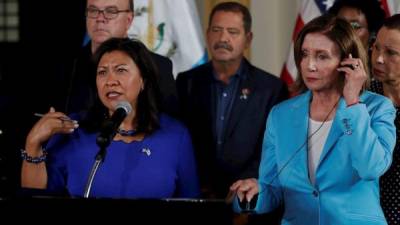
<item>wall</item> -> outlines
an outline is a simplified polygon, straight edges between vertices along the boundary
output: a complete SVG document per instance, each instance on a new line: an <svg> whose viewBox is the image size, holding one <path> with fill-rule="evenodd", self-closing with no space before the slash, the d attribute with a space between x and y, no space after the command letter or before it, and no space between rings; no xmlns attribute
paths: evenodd
<svg viewBox="0 0 400 225"><path fill-rule="evenodd" d="M297 14L297 9L298 1L294 0L270 0L266 1L260 0L252 0L251 5L251 11L253 18L253 26L254 38L251 51L251 61L257 66L275 75L279 76L283 65L287 57L289 45L291 41L291 37Z"/></svg>

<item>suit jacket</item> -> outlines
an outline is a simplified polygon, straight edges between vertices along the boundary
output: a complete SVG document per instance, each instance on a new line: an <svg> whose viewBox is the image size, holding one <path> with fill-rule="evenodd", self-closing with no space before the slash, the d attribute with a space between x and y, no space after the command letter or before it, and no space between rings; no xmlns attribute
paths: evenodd
<svg viewBox="0 0 400 225"><path fill-rule="evenodd" d="M88 108L93 102L97 93L95 81L96 69L94 64L92 61L91 45L89 44L84 47L77 58L73 62L71 74L66 77L66 93L63 95L68 97L67 98L60 107L67 113L79 112ZM161 109L170 115L175 116L178 114L178 104L175 81L172 72L172 62L166 57L151 53L152 58L156 64L159 74L158 79L161 95Z"/></svg>
<svg viewBox="0 0 400 225"><path fill-rule="evenodd" d="M237 93L233 100L232 108L224 135L221 152L216 152L216 131L215 126L216 102L217 98L214 86L213 70L211 62L178 75L177 82L178 96L181 106L182 117L191 133L198 161L202 190L205 197L225 198L231 184L239 178L257 177L261 151L261 146L266 119L272 106L287 97L287 89L283 82L274 76L254 67L245 59L243 70L245 78L240 80Z"/></svg>
<svg viewBox="0 0 400 225"><path fill-rule="evenodd" d="M285 210L282 224L305 224L312 225L339 224L364 225L368 224L381 225L386 224L379 202L379 177L390 167L395 139L395 127L393 122L395 117L395 110L392 103L385 97L365 91L360 97L361 104L347 107L343 97L340 101L317 168L315 174L315 184L311 183L309 178L307 148L308 136L308 126L311 91L279 104L271 110L264 139L259 181L260 192L256 208L257 212L269 211L284 202Z"/></svg>

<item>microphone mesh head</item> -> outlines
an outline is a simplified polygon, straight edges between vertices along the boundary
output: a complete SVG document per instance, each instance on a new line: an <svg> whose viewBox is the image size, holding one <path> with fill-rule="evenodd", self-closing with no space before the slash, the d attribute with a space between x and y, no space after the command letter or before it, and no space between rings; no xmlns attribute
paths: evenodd
<svg viewBox="0 0 400 225"><path fill-rule="evenodd" d="M132 107L130 103L127 101L122 101L118 102L115 108L115 110L119 109L120 108L125 110L126 112L126 114L128 114L132 111Z"/></svg>

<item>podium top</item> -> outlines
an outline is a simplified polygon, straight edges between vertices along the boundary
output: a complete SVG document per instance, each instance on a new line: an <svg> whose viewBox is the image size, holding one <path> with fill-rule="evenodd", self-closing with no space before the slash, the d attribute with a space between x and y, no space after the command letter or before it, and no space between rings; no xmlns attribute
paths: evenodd
<svg viewBox="0 0 400 225"><path fill-rule="evenodd" d="M107 218L111 218L123 221L135 219L135 221L160 222L167 224L171 224L168 222L191 224L231 224L232 212L230 204L226 204L224 200L220 199L197 199L179 198L157 199L99 199L91 198L87 199L81 198L70 198L39 196L41 197L27 198L5 199L0 200L0 208L3 213L7 213L11 215L17 215L22 212L30 214L31 216L38 215L51 215L52 217L72 219L73 220L85 218L86 219L98 219L101 221Z"/></svg>

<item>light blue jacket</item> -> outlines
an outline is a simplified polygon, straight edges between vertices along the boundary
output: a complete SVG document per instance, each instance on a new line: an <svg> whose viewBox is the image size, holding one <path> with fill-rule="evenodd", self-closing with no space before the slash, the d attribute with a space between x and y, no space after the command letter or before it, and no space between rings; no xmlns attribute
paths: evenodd
<svg viewBox="0 0 400 225"><path fill-rule="evenodd" d="M264 138L262 157L259 173L259 183L260 191L256 207L258 213L270 211L284 202L285 211L282 224L301 225L325 225L329 224L336 225L344 224L359 225L381 225L386 224L379 200L379 177L390 167L395 140L395 128L394 124L395 110L390 100L382 96L365 91L360 98L361 103L347 108L343 97L340 101L316 171L315 186L311 183L308 174L307 141L310 100L313 94L309 91L299 96L286 101L274 107L270 113Z"/></svg>

